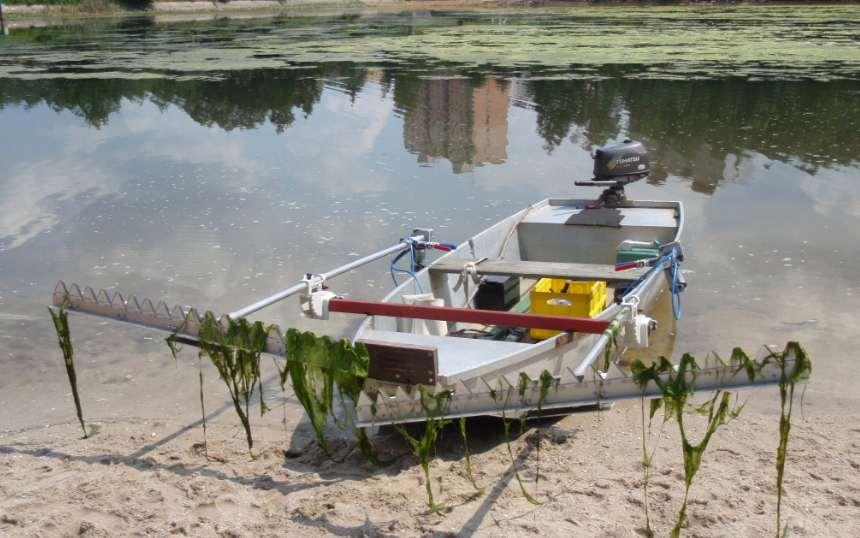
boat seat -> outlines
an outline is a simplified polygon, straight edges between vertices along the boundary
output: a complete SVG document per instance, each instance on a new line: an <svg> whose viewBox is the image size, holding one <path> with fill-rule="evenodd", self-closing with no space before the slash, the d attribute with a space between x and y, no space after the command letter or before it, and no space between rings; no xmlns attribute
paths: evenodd
<svg viewBox="0 0 860 538"><path fill-rule="evenodd" d="M646 268L628 270L617 272L612 264L569 263L490 259L477 263L476 268L477 274L486 275L517 276L527 278L540 278L544 277L577 280L591 280L606 281L609 285L630 283L636 281L646 273ZM465 258L445 257L434 262L429 269L431 273L462 273L464 265L472 261Z"/></svg>

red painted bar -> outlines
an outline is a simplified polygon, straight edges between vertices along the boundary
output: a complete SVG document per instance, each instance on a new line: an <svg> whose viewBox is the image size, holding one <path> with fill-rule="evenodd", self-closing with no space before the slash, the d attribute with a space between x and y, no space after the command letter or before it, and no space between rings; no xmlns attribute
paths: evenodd
<svg viewBox="0 0 860 538"><path fill-rule="evenodd" d="M586 333L599 334L609 327L608 321L585 318L530 314L502 311L401 304L334 298L329 301L329 311L334 312L434 320L454 322L466 322L513 327L535 328Z"/></svg>

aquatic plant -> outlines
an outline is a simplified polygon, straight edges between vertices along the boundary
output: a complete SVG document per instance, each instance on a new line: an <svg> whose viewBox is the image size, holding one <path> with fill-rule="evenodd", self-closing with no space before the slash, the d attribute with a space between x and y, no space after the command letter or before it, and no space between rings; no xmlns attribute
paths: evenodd
<svg viewBox="0 0 860 538"><path fill-rule="evenodd" d="M787 454L795 387L797 382L807 379L811 372L811 361L804 349L796 342L789 342L783 352L771 352L764 360L775 360L781 368L781 375L779 385L781 408L779 427L779 439L776 462L777 474L777 481L776 485L777 495L776 536L779 537L781 530L784 536L787 532L787 528L781 529L781 515L785 462ZM789 370L787 363L787 358L792 358L794 367Z"/></svg>
<svg viewBox="0 0 860 538"><path fill-rule="evenodd" d="M472 464L471 463L471 456L468 441L466 422L466 417L460 417L458 421L461 438L464 444L465 467L468 479L469 479L473 486L479 494L483 494L484 489L478 485L474 477Z"/></svg>
<svg viewBox="0 0 860 538"><path fill-rule="evenodd" d="M74 362L74 353L68 321L68 315L64 307L60 306L56 310L49 307L49 311L57 334L59 346L62 352L65 366L70 385L78 419L83 432L83 437L87 439L88 435L82 413L82 408L78 391L76 374Z"/></svg>
<svg viewBox="0 0 860 538"><path fill-rule="evenodd" d="M656 411L655 406L663 406L666 420L674 418L678 426L681 437L684 471L685 491L678 517L671 533L672 538L678 537L686 519L689 492L694 478L700 467L703 455L713 435L719 427L738 415L741 407L731 407L732 394L720 389L716 390L713 396L703 404L693 408L696 413L707 417L705 432L699 443L695 444L690 441L684 421L689 399L695 389L696 374L699 368L694 357L686 353L682 358L676 370L673 364L663 356L649 367L645 367L641 361L636 361L632 367L634 381L643 389L651 381L659 388L662 395L659 400L660 404L652 404L652 415Z"/></svg>
<svg viewBox="0 0 860 538"><path fill-rule="evenodd" d="M373 446L365 430L354 425L352 410L347 408L348 401L355 405L368 374L369 354L365 346L359 342L354 345L345 339L334 341L325 336L318 336L311 332L303 332L290 328L285 335L287 360L283 368L277 364L281 388L285 390L287 378L291 379L294 392L309 418L319 444L324 451L329 452L324 429L330 415L338 423L338 418L334 412L334 392L336 387L346 423L356 437L359 449L373 464L378 462Z"/></svg>
<svg viewBox="0 0 860 538"><path fill-rule="evenodd" d="M207 428L206 416L203 387L203 371L202 366L204 354L198 351L198 387L201 415L201 421L203 433L203 449L204 455L208 460L208 451ZM164 339L166 343L175 362L178 357L178 353L181 349L178 333L182 327Z"/></svg>
<svg viewBox="0 0 860 538"><path fill-rule="evenodd" d="M781 519L785 462L787 454L795 387L798 382L807 380L811 372L811 360L804 348L797 342L788 342L782 352L765 347L766 354L759 360L753 360L739 347L733 350L730 363L735 366L735 372L745 371L750 382L754 380L765 366L772 362L776 362L780 369L780 378L778 383L781 408L779 426L779 439L777 448L776 465L777 474L776 479L777 502L776 519L776 537L787 534L787 528L782 528ZM789 359L793 367L789 368Z"/></svg>
<svg viewBox="0 0 860 538"><path fill-rule="evenodd" d="M216 368L222 381L227 385L236 412L245 431L249 452L253 458L253 441L250 422L250 405L253 392L259 384L261 417L267 410L263 397L263 389L260 377L260 355L265 350L270 327L264 325L260 322L250 322L243 318L236 320L225 318L225 323L220 323L211 312L206 312L201 322L198 334L201 353L205 354Z"/></svg>
<svg viewBox="0 0 860 538"><path fill-rule="evenodd" d="M507 409L510 404L513 388L514 387L510 386L506 389L500 388L495 390L491 389L490 393L496 403L500 405L503 429L507 451L511 460L512 469L516 480L525 499L532 504L537 505L542 504L538 500L527 491L519 473L517 462L511 446L510 421L506 414ZM526 374L521 373L518 381L517 392L522 403L525 399L525 393L530 380ZM520 432L523 432L526 417L523 413L519 418ZM504 392L504 398L501 397L501 392Z"/></svg>
<svg viewBox="0 0 860 538"><path fill-rule="evenodd" d="M452 396L452 391L441 391L437 393L433 393L420 384L418 388L421 407L426 417L423 433L420 437L416 437L409 433L403 424L394 423L393 426L408 443L412 449L413 453L419 461L425 476L425 486L428 499L428 505L431 512L437 512L445 507L434 502L429 466L431 452L435 447L439 433L450 421L442 418Z"/></svg>
<svg viewBox="0 0 860 538"><path fill-rule="evenodd" d="M659 444L660 437L662 436L663 428L668 421L668 416L664 414L664 418L657 436L657 441L653 446L649 452L648 447L648 440L651 436L651 429L653 418L658 410L661 406L662 400L658 399L654 399L650 400L650 406L649 416L646 429L645 416L645 398L640 398L642 435L642 454L643 476L643 504L646 520L646 524L645 535L650 538L654 536L654 533L650 523L649 499L648 494L653 459Z"/></svg>
<svg viewBox="0 0 860 538"><path fill-rule="evenodd" d="M642 444L644 474L643 481L644 507L646 518L646 534L653 537L648 506L648 483L656 445L649 453L646 440L650 435L651 423L655 414L662 407L664 411L664 424L674 417L681 436L685 475L685 492L678 518L670 536L677 537L686 519L686 510L689 491L693 480L701 464L702 457L712 436L718 427L739 416L746 403L731 402L731 393L718 388L711 398L701 405L693 406L687 401L695 389L698 365L691 355L685 353L676 369L664 356L647 367L638 359L632 366L633 378L643 391L641 406L643 435ZM777 474L777 507L776 536L788 530L781 528L781 510L785 461L790 430L795 383L807 379L811 371L811 362L805 350L796 342L789 342L781 353L767 348L767 354L761 360L752 360L740 347L733 350L728 366L730 378L743 371L750 382L755 381L764 367L773 361L780 367L779 387L781 400L781 411L776 462ZM705 433L697 445L690 442L684 425L684 415L686 410L707 417ZM645 409L644 396L646 387L653 382L662 396L651 400L647 430L645 424ZM716 360L726 365L717 355Z"/></svg>

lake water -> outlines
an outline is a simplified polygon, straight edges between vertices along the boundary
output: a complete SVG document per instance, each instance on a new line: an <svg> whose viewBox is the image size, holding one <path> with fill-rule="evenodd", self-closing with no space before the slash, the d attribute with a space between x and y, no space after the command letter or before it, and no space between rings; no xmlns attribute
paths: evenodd
<svg viewBox="0 0 860 538"><path fill-rule="evenodd" d="M592 148L628 137L644 141L654 162L651 178L627 188L631 198L682 200L688 213L685 242L689 287L683 298L684 317L675 327L674 353L730 352L737 344L749 350L797 338L807 346L816 363L806 400L812 412L837 413L860 403L854 386L860 370L856 348L860 286L860 10L851 6L811 8L562 8L468 12L378 12L316 17L175 22L146 18L64 27L14 29L0 40L0 374L0 430L69 419L67 386L45 306L58 279L226 312L287 286L307 271L322 271L395 242L416 226L431 226L439 240L458 242L532 202L553 195L595 196L598 192L572 184L590 176ZM172 412L186 404L164 396L171 391L194 393L193 375L164 374L172 363L159 334L76 318L72 321L83 385L101 397L85 405L93 417ZM392 284L382 262L334 280L335 288L361 298L379 298ZM341 335L351 326L346 319L327 324L300 319L295 300L260 312L261 319ZM135 412L116 403L132 394L152 397Z"/></svg>

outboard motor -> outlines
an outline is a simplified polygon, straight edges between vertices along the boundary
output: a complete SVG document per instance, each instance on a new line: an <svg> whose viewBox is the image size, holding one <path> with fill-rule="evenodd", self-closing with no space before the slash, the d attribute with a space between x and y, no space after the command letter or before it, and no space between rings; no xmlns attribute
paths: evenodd
<svg viewBox="0 0 860 538"><path fill-rule="evenodd" d="M609 145L595 150L593 156L594 162L593 179L586 181L576 181L575 184L579 186L595 186L606 187L597 202L598 207L615 205L625 201L624 185L637 181L646 177L650 171L650 166L647 151L641 142L627 139L620 143Z"/></svg>

